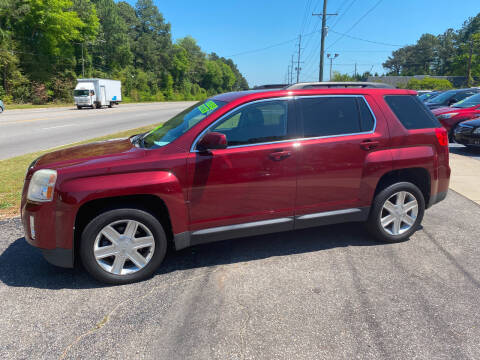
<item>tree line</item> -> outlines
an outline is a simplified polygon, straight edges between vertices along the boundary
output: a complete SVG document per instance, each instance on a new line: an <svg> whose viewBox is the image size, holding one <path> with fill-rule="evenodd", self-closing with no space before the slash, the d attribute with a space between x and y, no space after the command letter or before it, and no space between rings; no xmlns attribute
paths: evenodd
<svg viewBox="0 0 480 360"><path fill-rule="evenodd" d="M0 0L0 97L9 102L31 102L39 104L51 101L71 101L76 78L83 77L114 78L122 81L124 98L129 101L196 100L221 92L248 89L248 83L232 60L221 57L214 53L205 54L193 38L189 36L172 42L171 27L151 0L138 0L134 8L124 0L117 3L112 0Z"/></svg>
<svg viewBox="0 0 480 360"><path fill-rule="evenodd" d="M403 75L407 76L416 75L461 76L466 76L469 84L473 84L472 77L480 77L480 12L479 14L467 20L460 29L456 30L451 28L439 35L428 34L423 34L415 44L402 47L392 53L382 66L389 71L386 75Z"/></svg>

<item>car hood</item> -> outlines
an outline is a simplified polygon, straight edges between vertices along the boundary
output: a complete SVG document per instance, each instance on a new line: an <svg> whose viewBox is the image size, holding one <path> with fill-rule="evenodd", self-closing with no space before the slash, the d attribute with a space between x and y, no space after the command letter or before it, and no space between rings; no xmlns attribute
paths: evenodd
<svg viewBox="0 0 480 360"><path fill-rule="evenodd" d="M54 169L78 164L82 163L95 161L96 162L121 156L127 156L141 149L136 148L128 138L117 139L92 143L83 145L75 146L51 152L44 155L37 159L34 165L35 167L48 168Z"/></svg>
<svg viewBox="0 0 480 360"><path fill-rule="evenodd" d="M480 117L472 120L462 122L461 124L463 124L475 127L480 127Z"/></svg>
<svg viewBox="0 0 480 360"><path fill-rule="evenodd" d="M449 113L458 112L463 109L448 107L440 107L432 110L432 113L435 115L437 115Z"/></svg>

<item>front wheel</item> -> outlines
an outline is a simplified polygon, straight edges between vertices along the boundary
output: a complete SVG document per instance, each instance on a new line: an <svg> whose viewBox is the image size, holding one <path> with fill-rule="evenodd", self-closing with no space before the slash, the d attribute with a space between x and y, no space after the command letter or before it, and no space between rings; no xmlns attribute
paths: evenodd
<svg viewBox="0 0 480 360"><path fill-rule="evenodd" d="M89 222L82 233L80 248L81 261L88 272L95 278L101 282L113 284L123 284L135 282L148 278L159 266L165 257L167 246L167 239L161 223L151 214L143 210L123 208L107 211L99 215Z"/></svg>
<svg viewBox="0 0 480 360"><path fill-rule="evenodd" d="M82 106L77 105L77 109L80 110L82 109Z"/></svg>
<svg viewBox="0 0 480 360"><path fill-rule="evenodd" d="M417 186L408 182L400 182L389 186L377 194L374 200L367 224L370 233L380 240L390 242L399 242L408 239L418 228L423 218L425 209L425 201L422 193Z"/></svg>

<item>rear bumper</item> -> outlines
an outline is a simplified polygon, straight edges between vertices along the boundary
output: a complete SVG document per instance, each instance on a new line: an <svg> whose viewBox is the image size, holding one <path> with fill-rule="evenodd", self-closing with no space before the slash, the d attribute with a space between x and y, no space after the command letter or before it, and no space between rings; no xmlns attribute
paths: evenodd
<svg viewBox="0 0 480 360"><path fill-rule="evenodd" d="M448 192L446 191L442 192L440 192L436 194L433 194L430 198L429 205L428 203L427 208L429 208L434 205L442 201L446 198Z"/></svg>

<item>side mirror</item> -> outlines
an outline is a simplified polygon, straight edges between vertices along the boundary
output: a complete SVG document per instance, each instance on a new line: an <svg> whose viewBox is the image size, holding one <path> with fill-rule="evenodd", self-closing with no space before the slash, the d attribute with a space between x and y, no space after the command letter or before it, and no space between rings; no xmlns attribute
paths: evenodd
<svg viewBox="0 0 480 360"><path fill-rule="evenodd" d="M448 106L450 106L456 103L457 101L458 103L458 101L454 99L450 99L448 102Z"/></svg>
<svg viewBox="0 0 480 360"><path fill-rule="evenodd" d="M197 149L201 151L205 151L219 149L223 149L227 148L227 140L226 135L218 132L208 132L201 138L197 144Z"/></svg>

